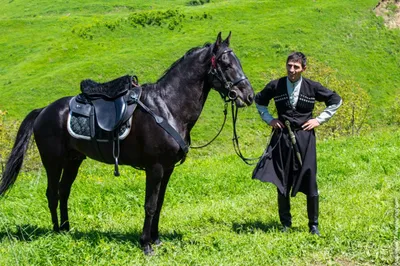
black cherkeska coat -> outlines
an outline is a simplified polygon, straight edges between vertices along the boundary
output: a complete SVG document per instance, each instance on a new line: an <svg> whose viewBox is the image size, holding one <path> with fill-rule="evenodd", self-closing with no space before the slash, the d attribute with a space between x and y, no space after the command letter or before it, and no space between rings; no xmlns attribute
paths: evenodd
<svg viewBox="0 0 400 266"><path fill-rule="evenodd" d="M338 104L341 100L340 96L334 92L324 87L319 83L303 77L297 104L295 108L291 105L287 89L287 78L283 77L272 81L266 85L264 89L256 95L255 102L259 105L268 106L271 100L274 99L278 114L278 119L283 123L288 120L296 137L297 145L299 151L303 162L302 167L299 163L295 153L286 128L282 130L276 130L273 135L269 146L257 165L253 173L253 177L264 182L270 182L276 185L281 193L285 195L289 194L291 188L291 196L295 196L300 191L307 195L312 196L318 195L318 191L316 179L317 164L316 159L316 143L314 130L306 131L300 128L308 120L313 118L313 112L315 101L324 102L328 106L334 104Z"/></svg>

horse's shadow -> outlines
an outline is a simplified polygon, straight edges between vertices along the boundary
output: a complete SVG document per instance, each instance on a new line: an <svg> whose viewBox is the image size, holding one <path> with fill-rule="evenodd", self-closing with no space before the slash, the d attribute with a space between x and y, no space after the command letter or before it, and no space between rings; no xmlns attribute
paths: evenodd
<svg viewBox="0 0 400 266"><path fill-rule="evenodd" d="M43 228L31 225L17 225L15 230L0 231L0 241L4 239L11 239L23 242L29 242L34 241L40 238L46 237L50 235L61 234L67 234L71 237L76 240L84 240L93 243L99 243L101 240L106 239L111 242L116 242L125 243L129 242L133 245L140 247L139 239L142 233L137 230L128 233L124 232L124 233L116 231L98 231L100 230L83 231L71 230L70 232L60 233L56 233L52 230L48 228ZM162 239L182 239L182 235L178 233L175 232L171 233L162 234Z"/></svg>
<svg viewBox="0 0 400 266"><path fill-rule="evenodd" d="M106 239L111 242L113 241L123 243L130 242L131 244L139 247L140 245L139 239L142 233L137 230L126 233L127 232L91 230L89 231L79 231L74 229L67 233L58 233L61 234L67 234L75 240L85 240L94 243L99 243L101 240ZM23 242L30 242L56 233L51 229L26 224L24 225L16 225L16 230L6 230L0 231L0 241L6 239L11 239ZM256 221L251 221L243 223L232 223L232 230L238 234L251 234L258 230L260 230L266 233L272 233L280 230L281 226L277 221L263 222L258 220ZM174 231L173 233L166 233L162 234L162 239L175 240L173 239L181 240L183 239L183 235ZM295 231L299 229L291 227L291 231Z"/></svg>

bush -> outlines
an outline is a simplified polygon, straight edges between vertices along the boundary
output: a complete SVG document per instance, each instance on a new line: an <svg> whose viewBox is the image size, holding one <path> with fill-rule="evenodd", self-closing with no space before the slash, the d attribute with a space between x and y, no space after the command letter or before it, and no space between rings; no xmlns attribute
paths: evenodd
<svg viewBox="0 0 400 266"><path fill-rule="evenodd" d="M318 62L314 62L311 58L311 62L307 68L306 76L313 80L320 82L324 86L338 93L342 97L343 103L337 112L330 121L318 129L318 135L323 138L354 135L359 134L370 129L369 125L365 123L368 117L368 111L371 104L371 99L368 93L360 87L360 85L351 80L342 80L338 79L336 71ZM323 111L326 106L324 103L317 103L314 113L314 117Z"/></svg>
<svg viewBox="0 0 400 266"><path fill-rule="evenodd" d="M166 26L168 29L173 30L176 28L179 29L182 27L182 22L185 16L185 15L177 10L169 10L165 11L150 11L138 13L136 12L132 14L128 17L128 20L132 26L136 27L141 26L143 27L148 26L154 26L161 27Z"/></svg>
<svg viewBox="0 0 400 266"><path fill-rule="evenodd" d="M398 95L394 100L390 107L388 109L387 119L385 119L389 125L393 125L400 126L400 98Z"/></svg>
<svg viewBox="0 0 400 266"><path fill-rule="evenodd" d="M1 173L3 172L9 156L13 147L19 126L19 124L15 121L8 121L6 116L8 112L0 110L0 157ZM27 152L25 156L24 162L23 171L38 170L41 166L41 162L39 154L36 146L34 142L33 138L32 138Z"/></svg>
<svg viewBox="0 0 400 266"><path fill-rule="evenodd" d="M210 3L210 0L191 0L193 1L189 1L187 4L187 5L192 6L205 5L203 4Z"/></svg>

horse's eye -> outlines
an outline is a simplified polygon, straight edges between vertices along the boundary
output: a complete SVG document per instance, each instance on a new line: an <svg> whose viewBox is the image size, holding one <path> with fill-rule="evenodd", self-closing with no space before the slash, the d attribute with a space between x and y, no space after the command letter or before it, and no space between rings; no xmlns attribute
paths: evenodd
<svg viewBox="0 0 400 266"><path fill-rule="evenodd" d="M225 69L231 69L232 67L232 63L225 63L224 66Z"/></svg>

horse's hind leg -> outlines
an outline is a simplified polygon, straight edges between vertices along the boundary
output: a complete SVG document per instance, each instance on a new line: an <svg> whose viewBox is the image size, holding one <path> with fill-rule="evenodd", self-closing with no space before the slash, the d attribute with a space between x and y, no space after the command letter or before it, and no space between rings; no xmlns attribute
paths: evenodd
<svg viewBox="0 0 400 266"><path fill-rule="evenodd" d="M59 184L61 176L63 169L63 164L66 158L65 155L65 150L63 146L58 144L62 142L58 139L54 138L48 138L40 136L35 135L35 139L39 150L43 165L45 167L47 175L47 187L46 194L47 198L53 226L53 230L57 232L59 231L59 225L58 221L57 210L59 198Z"/></svg>
<svg viewBox="0 0 400 266"><path fill-rule="evenodd" d="M76 159L74 160L69 160L65 163L63 172L61 180L59 187L60 205L60 216L61 220L60 225L60 230L69 231L70 227L68 215L68 200L70 193L72 185L77 175L80 166L83 160L81 159Z"/></svg>
<svg viewBox="0 0 400 266"><path fill-rule="evenodd" d="M46 193L47 198L48 202L48 206L51 214L51 217L53 225L53 230L57 232L59 231L58 216L57 217L58 195L59 197L58 191L59 181L61 176L62 170L62 165L61 161L56 161L51 164L52 163L44 163L45 168L46 168L48 183Z"/></svg>

